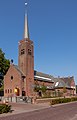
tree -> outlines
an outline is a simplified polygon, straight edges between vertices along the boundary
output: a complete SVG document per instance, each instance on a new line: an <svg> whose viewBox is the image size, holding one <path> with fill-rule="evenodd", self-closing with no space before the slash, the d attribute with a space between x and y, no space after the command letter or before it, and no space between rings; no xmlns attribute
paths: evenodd
<svg viewBox="0 0 77 120"><path fill-rule="evenodd" d="M41 86L41 90L43 94L46 93L47 88L44 84Z"/></svg>
<svg viewBox="0 0 77 120"><path fill-rule="evenodd" d="M39 92L40 88L40 87L37 80L35 82L34 90L35 92Z"/></svg>
<svg viewBox="0 0 77 120"><path fill-rule="evenodd" d="M1 48L0 49L0 73L4 75L5 75L10 65L10 61L9 60L5 58L5 52L4 54Z"/></svg>
<svg viewBox="0 0 77 120"><path fill-rule="evenodd" d="M2 86L3 88L2 84L3 86L3 80L4 76L6 73L10 65L10 61L9 60L5 58L5 53L3 52L1 48L0 49L0 90Z"/></svg>
<svg viewBox="0 0 77 120"><path fill-rule="evenodd" d="M63 93L66 93L67 91L65 85L63 88Z"/></svg>

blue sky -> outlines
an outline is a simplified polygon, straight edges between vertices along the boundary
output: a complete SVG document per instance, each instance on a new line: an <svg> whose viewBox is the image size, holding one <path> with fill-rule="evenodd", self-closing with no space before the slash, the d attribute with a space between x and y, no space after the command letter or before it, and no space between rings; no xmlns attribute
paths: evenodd
<svg viewBox="0 0 77 120"><path fill-rule="evenodd" d="M27 0L28 2L28 13L29 27L30 37L34 42L34 57L35 69L42 72L50 74L54 76L75 76L75 80L77 85L77 0L46 0L48 1L42 0ZM15 64L18 64L18 41L22 39L23 39L24 29L24 17L25 5L24 7L25 0L0 0L0 47L5 53L6 58L11 59L13 59Z"/></svg>

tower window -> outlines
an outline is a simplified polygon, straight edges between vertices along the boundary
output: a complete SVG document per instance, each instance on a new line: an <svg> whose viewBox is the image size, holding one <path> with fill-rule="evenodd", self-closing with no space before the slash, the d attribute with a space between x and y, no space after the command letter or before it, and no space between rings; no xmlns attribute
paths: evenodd
<svg viewBox="0 0 77 120"><path fill-rule="evenodd" d="M31 55L31 49L28 49L28 54Z"/></svg>
<svg viewBox="0 0 77 120"><path fill-rule="evenodd" d="M26 52L25 51L23 48L21 51L21 55L22 55Z"/></svg>

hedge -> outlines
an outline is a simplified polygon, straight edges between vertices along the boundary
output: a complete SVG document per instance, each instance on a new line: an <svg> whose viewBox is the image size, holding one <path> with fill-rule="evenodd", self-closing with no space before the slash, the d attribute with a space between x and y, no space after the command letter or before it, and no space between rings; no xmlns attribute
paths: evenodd
<svg viewBox="0 0 77 120"><path fill-rule="evenodd" d="M5 113L7 113L11 111L11 105L1 104L0 105L0 114Z"/></svg>
<svg viewBox="0 0 77 120"><path fill-rule="evenodd" d="M52 99L50 103L50 105L58 104L62 103L66 103L74 101L77 101L77 97L72 97L74 98L64 98Z"/></svg>

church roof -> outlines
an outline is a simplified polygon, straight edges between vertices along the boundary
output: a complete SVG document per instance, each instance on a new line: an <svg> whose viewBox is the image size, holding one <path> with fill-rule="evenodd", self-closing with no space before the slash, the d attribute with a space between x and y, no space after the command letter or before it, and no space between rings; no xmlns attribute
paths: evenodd
<svg viewBox="0 0 77 120"><path fill-rule="evenodd" d="M54 78L54 87L58 88L61 87L71 88L75 86L74 79L74 77L64 77L62 78Z"/></svg>
<svg viewBox="0 0 77 120"><path fill-rule="evenodd" d="M74 79L74 77L66 77L60 78L56 78L48 74L47 74L40 72L34 70L34 79L37 80L46 82L50 82L54 83L53 86L53 88L61 88L62 87L71 88L71 86L75 86ZM21 71L17 65L14 65L15 69L23 76L25 76L23 72Z"/></svg>
<svg viewBox="0 0 77 120"><path fill-rule="evenodd" d="M42 73L43 72L34 71L34 79L46 81L51 82L55 82L53 81L54 77L48 74Z"/></svg>
<svg viewBox="0 0 77 120"><path fill-rule="evenodd" d="M21 71L17 65L13 65L18 72L23 76L25 76L23 72Z"/></svg>

